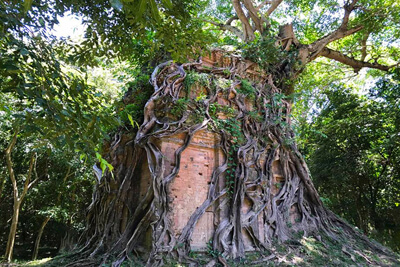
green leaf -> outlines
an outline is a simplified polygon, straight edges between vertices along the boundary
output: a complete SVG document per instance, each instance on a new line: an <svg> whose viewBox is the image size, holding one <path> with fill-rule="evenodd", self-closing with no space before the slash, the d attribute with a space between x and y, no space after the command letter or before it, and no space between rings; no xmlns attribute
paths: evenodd
<svg viewBox="0 0 400 267"><path fill-rule="evenodd" d="M133 127L133 128L138 127L139 128L140 127L138 123L137 122L133 120L132 116L130 114L126 114L128 115L128 118L130 122Z"/></svg>
<svg viewBox="0 0 400 267"><path fill-rule="evenodd" d="M162 2L167 9L172 9L173 7L173 5L171 1L169 0L162 0Z"/></svg>
<svg viewBox="0 0 400 267"><path fill-rule="evenodd" d="M157 23L160 23L161 22L161 18L159 13L157 5L155 1L156 0L149 0L151 11L152 14L154 19L155 19Z"/></svg>
<svg viewBox="0 0 400 267"><path fill-rule="evenodd" d="M27 49L23 48L20 50L20 54L23 55L28 55L29 53L29 51Z"/></svg>
<svg viewBox="0 0 400 267"><path fill-rule="evenodd" d="M24 13L27 13L31 8L33 0L24 0Z"/></svg>
<svg viewBox="0 0 400 267"><path fill-rule="evenodd" d="M138 10L137 11L136 15L138 20L140 20L140 19L144 12L145 12L148 0L139 0Z"/></svg>
<svg viewBox="0 0 400 267"><path fill-rule="evenodd" d="M45 20L41 17L40 16L39 21L40 25L43 27L44 27L46 23L45 24Z"/></svg>
<svg viewBox="0 0 400 267"><path fill-rule="evenodd" d="M104 159L101 159L100 162L100 166L102 170L103 175L104 174L107 168L107 166L108 162Z"/></svg>
<svg viewBox="0 0 400 267"><path fill-rule="evenodd" d="M71 115L65 110L62 110L61 113L62 114L68 117Z"/></svg>

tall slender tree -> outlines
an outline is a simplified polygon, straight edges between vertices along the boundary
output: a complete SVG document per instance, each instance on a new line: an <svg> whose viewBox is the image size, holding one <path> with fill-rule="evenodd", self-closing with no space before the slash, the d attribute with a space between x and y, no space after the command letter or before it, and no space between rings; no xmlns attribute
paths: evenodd
<svg viewBox="0 0 400 267"><path fill-rule="evenodd" d="M14 148L17 141L17 137L19 133L19 129L16 129L14 134L6 150L5 150L7 166L9 174L10 179L12 183L13 193L13 213L6 250L5 258L9 263L12 258L19 217L19 215L22 203L28 191L37 181L38 177L36 179L32 180L35 171L34 169L36 162L36 153L32 152L31 158L29 162L29 169L24 182L23 188L21 192L19 192L17 179L14 172L11 154Z"/></svg>

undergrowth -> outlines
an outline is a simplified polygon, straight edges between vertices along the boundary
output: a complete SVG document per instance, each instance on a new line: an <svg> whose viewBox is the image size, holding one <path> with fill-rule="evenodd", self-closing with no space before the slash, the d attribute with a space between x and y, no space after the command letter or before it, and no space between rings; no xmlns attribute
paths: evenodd
<svg viewBox="0 0 400 267"><path fill-rule="evenodd" d="M206 251L191 251L191 258L197 261L199 266L204 266L213 261L216 266L224 266L222 261L229 266L251 266L255 267L274 266L298 266L302 267L313 266L399 266L400 262L394 263L393 259L378 254L366 248L361 240L334 240L322 234L317 234L307 237L299 237L300 233L294 239L281 243L275 240L269 249L263 252L257 251L246 252L246 258L230 259L225 259L220 252L213 250L211 241L208 243ZM10 266L40 266L53 267L64 266L68 264L68 257L56 257L49 261L41 261L41 260L14 264ZM145 266L145 262L140 259L130 255L129 259L124 262L121 266L128 267L134 267ZM170 258L163 257L164 266L190 266L178 262ZM110 261L102 265L104 267L112 267L113 258ZM350 244L354 250L349 250ZM399 261L400 256L396 255ZM269 259L264 261L263 259Z"/></svg>

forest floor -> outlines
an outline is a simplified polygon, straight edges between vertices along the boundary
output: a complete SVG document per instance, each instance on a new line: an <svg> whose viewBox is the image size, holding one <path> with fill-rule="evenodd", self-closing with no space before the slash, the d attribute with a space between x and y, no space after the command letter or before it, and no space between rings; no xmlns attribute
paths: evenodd
<svg viewBox="0 0 400 267"><path fill-rule="evenodd" d="M347 266L351 267L368 266L400 266L400 255L395 253L377 243L376 245L382 248L382 252L374 251L364 246L362 241L356 244L350 240L339 242L317 236L315 237L304 237L298 240L293 240L280 244L276 242L268 252L250 252L246 254L246 258L239 261L229 260L224 259L217 252L211 251L204 253L192 253L191 257L197 260L198 264L193 266L219 266L223 267L232 266L288 266L319 266ZM55 267L66 266L69 262L68 257L58 256L54 258L47 258L35 261L17 262L10 264L0 264L0 266L19 266L17 267L34 266ZM136 261L126 262L121 265L126 267L131 266L144 266L144 262ZM177 266L181 267L190 265L174 262L165 261L165 266ZM102 266L106 267L111 266L111 264L103 264Z"/></svg>
<svg viewBox="0 0 400 267"><path fill-rule="evenodd" d="M12 267L16 266L21 267L28 267L43 266L48 262L52 260L52 258L45 258L41 259L32 261L15 261L11 263L7 264L8 263L0 263L0 266L3 267Z"/></svg>

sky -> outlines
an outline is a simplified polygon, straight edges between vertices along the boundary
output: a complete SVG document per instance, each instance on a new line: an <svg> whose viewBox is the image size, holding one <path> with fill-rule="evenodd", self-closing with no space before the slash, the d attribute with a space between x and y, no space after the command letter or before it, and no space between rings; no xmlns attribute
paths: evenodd
<svg viewBox="0 0 400 267"><path fill-rule="evenodd" d="M84 32L85 27L82 23L82 18L79 18L70 14L66 14L64 17L60 17L58 18L59 22L59 24L54 26L54 35L60 38L63 37L71 37L72 40L79 38Z"/></svg>

